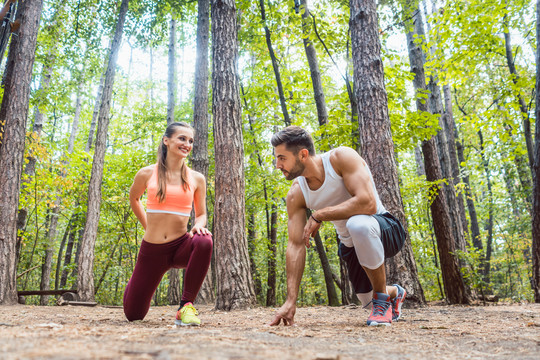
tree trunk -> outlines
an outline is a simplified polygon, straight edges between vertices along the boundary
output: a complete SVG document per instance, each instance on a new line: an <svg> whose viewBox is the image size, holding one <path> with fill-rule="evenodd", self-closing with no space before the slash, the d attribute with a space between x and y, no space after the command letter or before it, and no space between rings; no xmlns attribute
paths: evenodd
<svg viewBox="0 0 540 360"><path fill-rule="evenodd" d="M96 239L100 213L101 195L101 183L102 183L107 134L110 119L109 114L116 67L116 63L121 42L124 24L128 7L129 0L122 0L119 13L119 17L115 32L105 78L103 94L100 108L96 138L96 144L89 187L88 192L88 207L84 232L80 247L81 248L78 265L77 289L81 301L94 301L94 279L93 272L94 248Z"/></svg>
<svg viewBox="0 0 540 360"><path fill-rule="evenodd" d="M425 176L425 172L424 163L421 147L420 145L416 145L414 150L415 152L416 172L418 176Z"/></svg>
<svg viewBox="0 0 540 360"><path fill-rule="evenodd" d="M167 290L167 299L169 305L179 305L181 298L181 287L179 273L179 269L173 268L168 271L169 286Z"/></svg>
<svg viewBox="0 0 540 360"><path fill-rule="evenodd" d="M285 98L278 62L273 49L271 39L271 34L269 29L266 23L266 15L265 11L264 0L259 0L259 5L261 13L261 16L265 32L265 36L267 45L271 59L272 64L276 80L279 96L281 108L286 126L292 125L287 108Z"/></svg>
<svg viewBox="0 0 540 360"><path fill-rule="evenodd" d="M17 17L20 21L21 25L17 36L12 37L5 73L4 90L0 112L0 122L5 124L0 150L0 213L0 305L17 304L16 269L17 215L22 168L24 155L25 133L29 104L30 86L42 5L42 0L27 0L21 3Z"/></svg>
<svg viewBox="0 0 540 360"><path fill-rule="evenodd" d="M248 249L250 261L250 269L254 280L255 294L258 301L262 295L262 283L260 277L257 270L255 260L253 255L255 254L256 248L255 242L257 238L256 232L255 213L251 208L248 212L248 225L247 229L248 233Z"/></svg>
<svg viewBox="0 0 540 360"><path fill-rule="evenodd" d="M57 200L50 211L50 218L49 227L47 233L47 247L45 251L45 254L42 267L42 273L40 286L40 290L50 290L50 279L52 270L52 266L53 252L56 238L57 230L59 207L59 202ZM43 295L40 299L40 305L47 305L49 299L48 295Z"/></svg>
<svg viewBox="0 0 540 360"><path fill-rule="evenodd" d="M169 32L168 64L168 71L167 92L168 96L167 111L167 124L170 124L175 121L174 111L175 107L176 91L176 60L175 62L176 54L176 21L173 14L170 21Z"/></svg>
<svg viewBox="0 0 540 360"><path fill-rule="evenodd" d="M277 251L276 247L277 243L277 219L278 211L275 202L278 200L274 198L271 206L270 227L269 225L270 231L268 235L268 249L270 253L267 262L268 269L267 286L266 306L276 306L276 261Z"/></svg>
<svg viewBox="0 0 540 360"><path fill-rule="evenodd" d="M328 121L328 115L324 92L323 90L316 50L310 39L310 29L309 20L310 14L307 2L307 0L300 0L304 9L302 17L303 42L307 60L309 65L314 95L314 99L316 104L319 126L327 125Z"/></svg>
<svg viewBox="0 0 540 360"><path fill-rule="evenodd" d="M356 304L360 304L360 302L349 279L348 271L347 266L344 260L339 256L340 264L340 284L342 303L343 305ZM339 248L340 241L338 236L336 232L336 241Z"/></svg>
<svg viewBox="0 0 540 360"><path fill-rule="evenodd" d="M439 255L444 286L448 301L453 304L466 304L470 303L469 295L459 269L458 260L455 254L455 240L451 228L451 219L448 211L445 193L434 187L430 192L433 196L431 204L431 210ZM421 17L414 7L415 14L412 18L414 30L407 32L407 42L411 67L411 71L415 74L413 83L417 96L416 104L419 112L428 112L428 106L418 94L427 90L424 72L424 55L422 49L422 45L415 41L415 38L423 39L423 26ZM427 182L438 182L442 177L438 155L434 137L430 139L423 141L422 146Z"/></svg>
<svg viewBox="0 0 540 360"><path fill-rule="evenodd" d="M101 77L100 82L95 100L93 113L89 131L87 143L85 147L85 152L89 152L91 148L92 150L94 139L94 134L98 119L100 107L101 107L103 95L103 91L105 80L106 73L104 72ZM112 42L110 45L112 46Z"/></svg>
<svg viewBox="0 0 540 360"><path fill-rule="evenodd" d="M254 303L254 291L252 277L250 271L245 229L245 186L243 160L244 162L241 110L237 72L238 47L237 38L237 14L234 0L211 0L212 32L212 74L215 162L215 219L214 224L217 288L216 309L227 310L246 308Z"/></svg>
<svg viewBox="0 0 540 360"><path fill-rule="evenodd" d="M16 14L17 2L13 2L15 3L10 4L10 7L6 14L4 18L5 21L1 22L0 27L0 66L2 62L6 48L7 49L11 33L11 23L15 18ZM3 134L3 129L0 133L0 141L2 137L1 134Z"/></svg>
<svg viewBox="0 0 540 360"><path fill-rule="evenodd" d="M375 183L383 203L388 210L397 217L407 230L407 225L399 188L398 177L390 126L387 98L384 82L383 64L381 58L381 52L376 4L375 0L350 0L350 9L351 39L354 70L354 90L358 105L358 120L360 139L361 153L371 169ZM411 244L408 236L402 250L395 257L386 260L387 268L387 277L390 283L398 282L407 289L408 297L411 301L422 305L425 301L423 291L419 281Z"/></svg>
<svg viewBox="0 0 540 360"><path fill-rule="evenodd" d="M60 289L66 286L69 270L67 267L71 262L73 252L73 248L75 244L75 240L78 230L77 228L79 224L79 214L75 214L69 233L64 260L63 268L60 280Z"/></svg>
<svg viewBox="0 0 540 360"><path fill-rule="evenodd" d="M536 52L536 101L535 116L536 120L535 129L535 160L533 168L533 197L532 220L532 254L533 260L532 289L534 294L535 302L540 304L540 104L540 18L540 0L537 0L536 17L537 17L536 34L537 43Z"/></svg>
<svg viewBox="0 0 540 360"><path fill-rule="evenodd" d="M302 16L302 26L304 47L310 70L311 77L318 118L319 126L325 126L328 122L328 115L324 93L321 79L316 50L309 38L310 32L309 19L310 15L307 0L302 0L303 11ZM338 306L339 303L330 266L328 260L326 252L319 234L315 237L316 247L323 270L327 291L328 298L330 306Z"/></svg>
<svg viewBox="0 0 540 360"><path fill-rule="evenodd" d="M451 93L449 85L445 84L443 88L445 109L444 114L443 122L445 133L447 136L447 143L450 159L451 177L453 181L454 190L461 182L460 170L457 153L456 142L457 131L455 131L455 121L453 115ZM457 195L457 202L459 217L460 218L464 234L468 237L468 224L465 212L465 207L462 192L458 190Z"/></svg>
<svg viewBox="0 0 540 360"><path fill-rule="evenodd" d="M485 259L483 268L484 282L489 285L490 266L490 262L491 258L493 237L494 215L494 210L493 195L491 179L491 172L489 168L489 163L486 157L485 153L483 137L482 132L478 130L478 134L480 142L480 153L486 177L487 186L488 190L489 201L488 210L488 222L485 226L485 230L489 231L486 243L486 248Z"/></svg>
<svg viewBox="0 0 540 360"><path fill-rule="evenodd" d="M468 172L464 171L463 181L465 185L465 194L469 215L471 222L471 229L473 244L475 248L482 251L483 247L475 205L473 195L471 191L472 187L471 188ZM454 123L454 131L456 142L456 147L458 158L460 163L465 164L464 148L462 143L460 142L457 129ZM462 113L466 116L468 115L463 108L457 102L457 97L456 99L456 104Z"/></svg>
<svg viewBox="0 0 540 360"><path fill-rule="evenodd" d="M210 5L209 0L198 0L198 7L197 30L197 50L195 68L193 112L193 125L196 136L196 140L193 145L192 158L193 169L201 173L207 178L208 174L209 161L208 156L208 132L209 126L208 103L208 55L209 33L209 19ZM214 277L213 272L214 266L211 265L195 301L199 303L210 304L215 302L215 287L212 281Z"/></svg>
<svg viewBox="0 0 540 360"><path fill-rule="evenodd" d="M448 208L451 219L451 229L454 233L453 235L456 242L456 249L465 252L466 250L466 241L457 199L454 184L459 180L453 178L453 171L449 151L449 145L447 129L445 125L446 121L439 87L437 81L434 76L430 76L428 84L429 95L428 102L430 109L430 113L436 115L440 115L439 122L440 129L435 138L441 167L442 177L448 181L441 185L442 189L446 194L446 198L448 202ZM461 267L466 265L465 261L461 259L459 261Z"/></svg>
<svg viewBox="0 0 540 360"><path fill-rule="evenodd" d="M63 253L70 230L74 215L72 214L65 229L58 253L56 266L55 279L55 290L58 290L59 286L60 275L60 271L62 260Z"/></svg>

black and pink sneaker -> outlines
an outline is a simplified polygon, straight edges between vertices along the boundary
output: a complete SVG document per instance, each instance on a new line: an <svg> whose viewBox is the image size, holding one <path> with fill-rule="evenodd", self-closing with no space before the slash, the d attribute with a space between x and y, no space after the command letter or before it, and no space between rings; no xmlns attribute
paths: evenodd
<svg viewBox="0 0 540 360"><path fill-rule="evenodd" d="M393 299L391 300L392 306L392 321L398 321L400 318L402 313L401 310L403 304L407 293L405 289L399 285L397 284L392 285L397 288L397 296Z"/></svg>
<svg viewBox="0 0 540 360"><path fill-rule="evenodd" d="M383 293L379 293L375 292L373 296L372 303L372 311L370 315L367 320L367 324L370 326L377 326L381 325L386 326L390 326L392 322L392 302L389 295Z"/></svg>

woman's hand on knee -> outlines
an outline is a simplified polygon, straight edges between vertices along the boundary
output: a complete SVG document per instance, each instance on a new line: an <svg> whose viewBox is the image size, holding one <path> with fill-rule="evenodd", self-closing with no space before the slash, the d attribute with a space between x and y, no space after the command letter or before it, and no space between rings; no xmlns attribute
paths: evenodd
<svg viewBox="0 0 540 360"><path fill-rule="evenodd" d="M212 235L210 231L206 228L202 226L196 225L195 224L189 233L189 234L192 238L194 235L194 234L203 235Z"/></svg>

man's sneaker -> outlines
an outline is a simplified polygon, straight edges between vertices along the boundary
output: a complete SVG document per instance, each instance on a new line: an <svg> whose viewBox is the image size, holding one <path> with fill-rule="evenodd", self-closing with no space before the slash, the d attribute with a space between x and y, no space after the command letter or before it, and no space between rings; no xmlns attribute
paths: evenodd
<svg viewBox="0 0 540 360"><path fill-rule="evenodd" d="M184 305L177 313L175 323L176 325L189 326L199 326L201 322L199 318L197 317L198 313L191 302Z"/></svg>
<svg viewBox="0 0 540 360"><path fill-rule="evenodd" d="M400 318L402 313L401 310L403 304L406 296L406 290L399 285L397 284L392 285L397 288L397 295L392 301L391 299L392 305L392 321L398 321Z"/></svg>
<svg viewBox="0 0 540 360"><path fill-rule="evenodd" d="M372 311L370 315L367 320L367 324L370 326L380 326L378 325L390 326L392 322L392 303L389 295L383 293L379 293L375 292L373 296L372 303Z"/></svg>

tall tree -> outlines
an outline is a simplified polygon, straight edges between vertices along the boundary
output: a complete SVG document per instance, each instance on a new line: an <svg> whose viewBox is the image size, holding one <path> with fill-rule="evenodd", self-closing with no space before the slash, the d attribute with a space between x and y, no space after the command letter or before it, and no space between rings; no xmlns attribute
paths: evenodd
<svg viewBox="0 0 540 360"><path fill-rule="evenodd" d="M245 231L244 162L241 110L237 69L238 52L236 4L234 0L212 0L211 5L212 29L212 74L215 162L215 206L214 229L216 257L217 297L216 308L226 310L244 308L252 304L255 298Z"/></svg>
<svg viewBox="0 0 540 360"><path fill-rule="evenodd" d="M170 124L175 121L175 108L177 88L176 56L176 31L177 25L174 10L171 15L172 17L169 24L169 35L168 58L168 69L167 92L167 124ZM171 268L168 272L169 285L167 291L167 297L170 305L178 304L180 301L180 286L179 269Z"/></svg>
<svg viewBox="0 0 540 360"><path fill-rule="evenodd" d="M407 226L399 186L398 176L388 112L388 103L384 80L383 64L381 57L381 46L379 37L377 9L375 0L350 0L350 20L352 53L354 72L354 90L358 108L358 122L361 154L371 168L374 180L382 201L389 211L397 217L407 230ZM415 262L409 237L408 236L403 247L399 254L392 258L386 260L388 271L388 279L392 282L398 282L406 288L410 299L417 303L425 303L423 291L419 281Z"/></svg>
<svg viewBox="0 0 540 360"><path fill-rule="evenodd" d="M272 44L271 37L271 33L267 25L266 20L266 13L265 9L264 0L259 0L259 4L261 15L262 20L265 32L265 36L267 45L271 59L277 86L280 102L281 108L283 115L285 123L287 126L291 125L291 122L287 108L281 77L279 66Z"/></svg>
<svg viewBox="0 0 540 360"><path fill-rule="evenodd" d="M169 30L169 36L168 59L168 71L167 92L168 96L167 111L167 125L175 121L174 111L175 107L176 93L176 29L176 20L173 13L170 21Z"/></svg>
<svg viewBox="0 0 540 360"><path fill-rule="evenodd" d="M94 253L94 249L99 221L101 200L101 189L108 128L110 119L109 114L118 54L120 47L126 15L128 10L129 0L122 0L119 11L118 23L117 22L106 72L98 120L95 151L93 160L91 176L88 191L88 200L86 220L83 236L80 245L80 255L78 261L78 268L77 287L79 296L82 301L94 301L94 278L93 273Z"/></svg>
<svg viewBox="0 0 540 360"><path fill-rule="evenodd" d="M301 0L303 10L302 15L302 20L303 42L307 60L309 65L312 83L314 98L316 104L319 126L325 126L328 122L328 114L324 92L322 84L316 50L310 38L310 26L309 22L310 14L307 0ZM329 305L338 307L339 303L331 269L325 249L319 233L315 237L316 248L322 265L328 295Z"/></svg>
<svg viewBox="0 0 540 360"><path fill-rule="evenodd" d="M310 13L307 0L301 0L301 2L303 7L302 18L303 42L307 60L308 60L313 88L314 98L316 105L319 124L321 126L326 125L328 121L328 114L325 97L323 89L321 77L316 50L310 38Z"/></svg>
<svg viewBox="0 0 540 360"><path fill-rule="evenodd" d="M197 46L194 82L193 119L193 125L197 139L194 143L192 155L192 159L193 169L208 177L209 158L208 153L208 133L209 125L208 102L208 59L210 0L198 0L198 7L196 48ZM197 301L209 304L215 302L215 291L213 281L213 264L212 264L198 294Z"/></svg>
<svg viewBox="0 0 540 360"><path fill-rule="evenodd" d="M25 134L29 104L30 85L42 7L42 0L27 0L21 3L17 17L20 22L21 26L17 35L12 37L5 74L4 90L0 112L0 121L5 127L4 133L1 139L0 156L0 200L0 304L5 305L17 303L16 276L17 215L22 168L24 153Z"/></svg>
<svg viewBox="0 0 540 360"><path fill-rule="evenodd" d="M437 183L442 177L437 150L434 137L423 141L422 146L427 181L431 182L433 198L430 206L440 259L444 287L448 301L453 304L470 302L469 294L459 269L458 260L455 254L456 244L451 226L451 220L447 205L446 193L439 189ZM416 2L410 0L408 9L412 12L412 29L407 29L407 41L411 70L415 74L413 82L416 93L416 104L418 112L428 112L428 107L423 95L427 90L424 68L425 57L422 48L422 43L425 39L422 19Z"/></svg>
<svg viewBox="0 0 540 360"><path fill-rule="evenodd" d="M535 159L533 169L533 201L532 220L533 276L533 291L536 304L540 302L540 104L540 18L540 0L536 1L536 16L537 20L536 29L536 96L536 102L535 115L536 119L535 128Z"/></svg>

